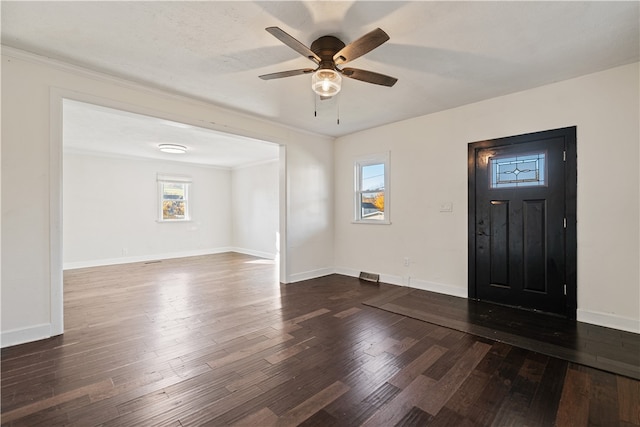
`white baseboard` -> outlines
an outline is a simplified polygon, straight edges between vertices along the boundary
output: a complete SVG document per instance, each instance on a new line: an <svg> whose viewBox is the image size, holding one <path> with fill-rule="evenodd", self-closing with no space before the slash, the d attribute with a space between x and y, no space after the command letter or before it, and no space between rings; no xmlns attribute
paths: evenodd
<svg viewBox="0 0 640 427"><path fill-rule="evenodd" d="M290 274L286 283L294 283L302 281L321 277L329 275L335 272L333 268L324 268L300 273Z"/></svg>
<svg viewBox="0 0 640 427"><path fill-rule="evenodd" d="M640 333L640 319L633 319L614 315L614 314L590 311L589 310L577 309L577 320L581 322L588 323L600 326L621 330L634 333Z"/></svg>
<svg viewBox="0 0 640 427"><path fill-rule="evenodd" d="M448 285L407 277L384 274L380 274L380 282L399 286L403 286L448 295L465 298L469 296L466 288L461 288ZM335 274L340 274L352 277L359 277L360 272L349 268L339 267L334 270Z"/></svg>
<svg viewBox="0 0 640 427"><path fill-rule="evenodd" d="M194 256L208 255L229 252L235 252L234 248L226 247L214 248L168 253L143 255L141 256L132 256L113 258L92 260L73 262L67 262L63 264L63 270L94 267L121 264L152 261L166 259L180 258Z"/></svg>
<svg viewBox="0 0 640 427"><path fill-rule="evenodd" d="M442 294L458 297L464 298L468 298L468 288L462 288L444 284L432 282L416 279L411 279L409 286L413 288L419 289Z"/></svg>
<svg viewBox="0 0 640 427"><path fill-rule="evenodd" d="M51 324L41 324L25 328L15 329L2 332L0 339L0 347L4 348L7 347L43 339L50 338L51 336Z"/></svg>
<svg viewBox="0 0 640 427"><path fill-rule="evenodd" d="M356 270L348 268L342 267L335 267L333 273L347 276L352 277L358 277L360 272Z"/></svg>
<svg viewBox="0 0 640 427"><path fill-rule="evenodd" d="M232 247L228 250L235 252L247 255L254 256L271 260L274 260L276 257L276 253L272 253L242 248L236 247Z"/></svg>

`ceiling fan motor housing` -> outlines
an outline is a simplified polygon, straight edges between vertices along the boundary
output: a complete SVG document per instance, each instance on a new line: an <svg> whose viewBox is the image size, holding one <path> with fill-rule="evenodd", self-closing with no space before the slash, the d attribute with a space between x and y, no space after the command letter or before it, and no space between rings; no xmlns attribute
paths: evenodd
<svg viewBox="0 0 640 427"><path fill-rule="evenodd" d="M333 57L338 52L346 45L339 39L333 36L322 36L313 42L310 47L311 51L315 53L322 61L319 63L320 69L335 69L335 65Z"/></svg>

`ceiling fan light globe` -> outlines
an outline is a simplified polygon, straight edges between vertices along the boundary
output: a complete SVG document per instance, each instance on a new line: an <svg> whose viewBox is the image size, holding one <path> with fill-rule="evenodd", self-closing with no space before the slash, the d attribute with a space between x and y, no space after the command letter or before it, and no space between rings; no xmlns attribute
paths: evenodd
<svg viewBox="0 0 640 427"><path fill-rule="evenodd" d="M330 69L321 69L312 74L312 88L315 93L323 97L330 97L335 95L340 91L342 78L340 74L334 70Z"/></svg>

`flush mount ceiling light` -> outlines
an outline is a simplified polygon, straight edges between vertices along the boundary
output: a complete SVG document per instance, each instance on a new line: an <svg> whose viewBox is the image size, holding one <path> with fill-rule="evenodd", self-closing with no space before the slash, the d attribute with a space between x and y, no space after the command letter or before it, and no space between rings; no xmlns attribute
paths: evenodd
<svg viewBox="0 0 640 427"><path fill-rule="evenodd" d="M187 147L181 145L175 144L159 144L158 146L159 150L166 153L177 154L182 154L186 153L187 149Z"/></svg>

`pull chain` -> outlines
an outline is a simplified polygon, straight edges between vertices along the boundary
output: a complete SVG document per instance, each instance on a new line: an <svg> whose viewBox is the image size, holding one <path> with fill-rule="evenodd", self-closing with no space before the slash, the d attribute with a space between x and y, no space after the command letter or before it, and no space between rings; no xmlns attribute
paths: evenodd
<svg viewBox="0 0 640 427"><path fill-rule="evenodd" d="M337 111L336 121L339 126L340 123L340 105L338 96L336 96L335 99ZM317 105L318 97L316 94L314 97L314 117L317 117Z"/></svg>

